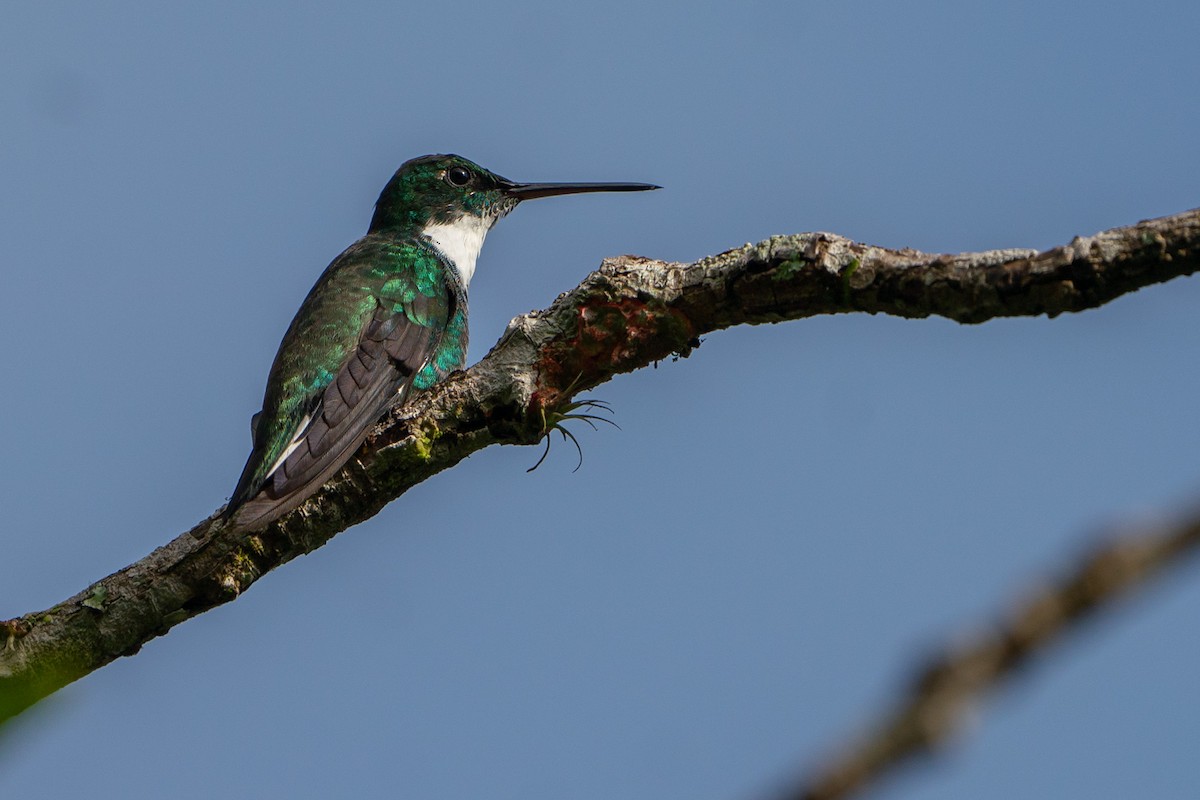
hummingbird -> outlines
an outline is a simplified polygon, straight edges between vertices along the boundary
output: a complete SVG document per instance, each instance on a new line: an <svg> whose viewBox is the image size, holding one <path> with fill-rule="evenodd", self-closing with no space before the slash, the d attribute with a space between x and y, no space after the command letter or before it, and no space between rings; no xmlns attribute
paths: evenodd
<svg viewBox="0 0 1200 800"><path fill-rule="evenodd" d="M251 420L252 451L222 517L244 529L260 528L300 505L353 456L376 421L415 392L424 391L465 365L468 336L468 289L484 239L492 226L524 200L577 193L642 191L661 188L647 183L516 183L457 155L427 155L404 162L382 189L366 234L334 259L309 292L284 335L268 376L262 408Z"/></svg>

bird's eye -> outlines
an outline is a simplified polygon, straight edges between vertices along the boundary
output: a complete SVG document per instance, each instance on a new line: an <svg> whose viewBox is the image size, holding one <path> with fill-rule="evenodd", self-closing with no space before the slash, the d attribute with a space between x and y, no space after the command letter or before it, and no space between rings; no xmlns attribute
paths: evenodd
<svg viewBox="0 0 1200 800"><path fill-rule="evenodd" d="M455 166L446 171L445 176L446 182L455 187L461 187L465 186L471 181L472 175L471 171L464 167L460 166Z"/></svg>

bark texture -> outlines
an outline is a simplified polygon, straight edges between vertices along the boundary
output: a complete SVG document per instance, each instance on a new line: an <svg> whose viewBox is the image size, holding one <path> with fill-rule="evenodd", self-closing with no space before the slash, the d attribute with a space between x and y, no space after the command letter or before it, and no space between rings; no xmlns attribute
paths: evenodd
<svg viewBox="0 0 1200 800"><path fill-rule="evenodd" d="M1200 270L1200 209L1075 239L1068 245L1047 251L1005 250L942 256L870 246L825 233L779 236L685 265L629 256L607 260L578 287L560 296L549 308L517 318L483 361L389 414L350 463L306 504L260 532L224 527L215 514L144 558L49 609L0 623L0 722L75 679L139 648L184 620L236 598L266 572L320 546L345 528L368 518L416 484L489 444L534 444L570 414L574 397L614 377L675 355L687 355L703 335L738 324L759 324L833 313L866 312L911 317L942 316L968 324L999 317L1050 315L1093 308L1128 292Z"/></svg>

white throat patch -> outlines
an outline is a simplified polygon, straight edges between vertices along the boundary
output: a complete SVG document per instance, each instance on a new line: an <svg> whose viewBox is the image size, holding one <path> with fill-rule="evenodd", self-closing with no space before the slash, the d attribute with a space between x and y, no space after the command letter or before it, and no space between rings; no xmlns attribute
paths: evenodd
<svg viewBox="0 0 1200 800"><path fill-rule="evenodd" d="M430 223L421 231L441 253L456 268L465 289L468 286L476 268L476 262L486 236L495 220L494 216L483 217L468 213L461 216L451 223Z"/></svg>

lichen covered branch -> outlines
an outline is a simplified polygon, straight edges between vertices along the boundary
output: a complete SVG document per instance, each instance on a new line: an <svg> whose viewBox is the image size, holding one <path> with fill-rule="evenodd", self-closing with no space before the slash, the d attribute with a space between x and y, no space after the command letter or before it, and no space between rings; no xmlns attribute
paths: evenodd
<svg viewBox="0 0 1200 800"><path fill-rule="evenodd" d="M128 655L180 622L237 597L265 573L320 546L345 528L368 518L416 484L491 444L534 444L546 433L547 420L569 408L573 398L615 376L691 350L703 335L738 324L757 324L854 311L913 317L938 315L970 324L1001 316L1055 315L1094 307L1137 289L1200 269L1200 211L1192 211L1086 237L1050 251L1008 250L956 255L935 255L863 245L824 232L778 237L684 265L627 256L609 260L575 289L560 296L548 309L517 318L483 361L389 414L350 463L306 504L261 531L243 531L223 526L214 516L140 560L52 608L0 624L0 720L120 656Z"/></svg>

